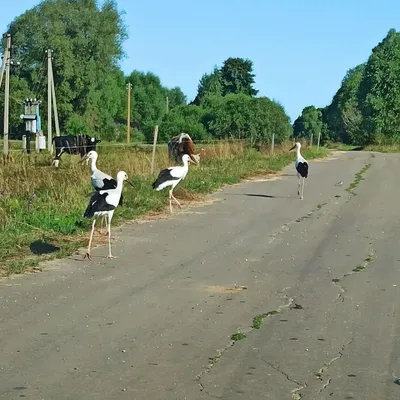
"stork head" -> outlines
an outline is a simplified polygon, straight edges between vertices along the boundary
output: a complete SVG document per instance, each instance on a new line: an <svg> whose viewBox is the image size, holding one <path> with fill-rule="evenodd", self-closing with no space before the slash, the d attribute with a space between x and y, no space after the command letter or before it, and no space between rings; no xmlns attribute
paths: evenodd
<svg viewBox="0 0 400 400"><path fill-rule="evenodd" d="M192 162L190 163L196 164L196 162L192 160L193 159L189 156L191 155L185 154L182 157L182 162L185 163Z"/></svg>
<svg viewBox="0 0 400 400"><path fill-rule="evenodd" d="M301 147L301 144L298 142L297 141L294 145L289 151L294 150L292 149L297 148L299 151Z"/></svg>
<svg viewBox="0 0 400 400"><path fill-rule="evenodd" d="M92 150L93 151L90 151L82 157L80 161L81 163L85 161L85 160L90 161L88 160L93 159L97 160L98 156L98 153L96 151Z"/></svg>
<svg viewBox="0 0 400 400"><path fill-rule="evenodd" d="M125 181L130 185L133 187L134 185L128 180L128 176L125 171L119 171L117 175L117 182L121 182Z"/></svg>

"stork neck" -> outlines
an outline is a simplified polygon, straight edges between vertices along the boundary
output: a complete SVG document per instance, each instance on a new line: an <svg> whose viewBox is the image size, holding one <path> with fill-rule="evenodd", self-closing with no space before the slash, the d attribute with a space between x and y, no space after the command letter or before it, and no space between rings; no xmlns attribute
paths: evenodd
<svg viewBox="0 0 400 400"><path fill-rule="evenodd" d="M302 157L300 152L300 148L298 146L296 150L297 154L297 158L301 158Z"/></svg>
<svg viewBox="0 0 400 400"><path fill-rule="evenodd" d="M96 157L93 157L91 160L91 170L92 174L96 169L97 171L96 162Z"/></svg>
<svg viewBox="0 0 400 400"><path fill-rule="evenodd" d="M124 181L122 177L121 179L117 179L117 185L115 189L115 190L123 192L122 191L123 187L123 183Z"/></svg>

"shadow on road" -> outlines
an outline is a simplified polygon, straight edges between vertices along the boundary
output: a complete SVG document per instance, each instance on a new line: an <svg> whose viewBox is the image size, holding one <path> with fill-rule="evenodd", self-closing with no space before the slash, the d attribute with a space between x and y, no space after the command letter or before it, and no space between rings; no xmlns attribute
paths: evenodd
<svg viewBox="0 0 400 400"><path fill-rule="evenodd" d="M269 198L291 198L288 196L277 196L265 194L246 193L245 193L244 196L254 197Z"/></svg>
<svg viewBox="0 0 400 400"><path fill-rule="evenodd" d="M50 254L56 252L60 250L60 247L52 245L52 244L40 240L33 242L30 245L30 249L32 253L37 255Z"/></svg>

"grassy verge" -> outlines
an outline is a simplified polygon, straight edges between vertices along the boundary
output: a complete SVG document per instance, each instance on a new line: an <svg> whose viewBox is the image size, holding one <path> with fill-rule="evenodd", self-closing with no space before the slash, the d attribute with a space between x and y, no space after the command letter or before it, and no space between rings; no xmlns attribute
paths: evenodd
<svg viewBox="0 0 400 400"><path fill-rule="evenodd" d="M0 166L0 276L37 269L40 261L56 257L62 257L87 244L90 221L81 217L89 200L88 194L92 191L89 178L89 167L78 163L79 157L64 156L58 169L51 167L51 156L47 154L39 154L23 155L16 152L9 163ZM247 148L241 143L230 143L222 142L205 147L206 153L198 166L191 166L187 177L176 189L174 193L177 198L185 200L196 200L226 184L233 184L249 176L280 170L295 158L295 154L287 152L289 145L278 148L274 156ZM156 192L150 187L156 175L150 175L150 165L151 153L141 150L114 148L99 148L98 168L115 176L119 169L126 171L135 188L126 185L124 189L124 206L117 209L113 221L114 226L126 220L130 220L152 211L163 211L167 203L167 192ZM171 165L165 147L156 149L156 174L162 168ZM304 156L309 159L326 156L328 152L324 149L304 149Z"/></svg>

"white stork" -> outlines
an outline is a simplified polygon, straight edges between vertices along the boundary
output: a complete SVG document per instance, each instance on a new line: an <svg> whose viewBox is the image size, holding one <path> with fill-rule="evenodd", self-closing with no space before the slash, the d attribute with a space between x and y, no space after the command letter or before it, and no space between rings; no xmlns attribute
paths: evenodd
<svg viewBox="0 0 400 400"><path fill-rule="evenodd" d="M297 155L295 163L295 167L297 172L298 184L298 195L300 195L300 198L303 199L304 185L305 180L308 176L309 166L307 160L305 160L302 156L300 152L301 144L297 141L294 146L288 151L292 151L296 147ZM300 185L301 187L301 194L300 191ZM301 183L301 179L302 181L302 186Z"/></svg>
<svg viewBox="0 0 400 400"><path fill-rule="evenodd" d="M101 190L93 194L85 211L82 217L90 218L94 218L91 231L87 253L85 254L84 259L87 257L91 261L91 247L95 225L98 217L106 217L108 220L108 233L109 253L108 258L114 258L111 251L111 222L114 212L120 201L123 187L123 182L126 181L132 186L134 185L131 182L127 181L128 177L124 170L117 173L117 185L115 189Z"/></svg>
<svg viewBox="0 0 400 400"><path fill-rule="evenodd" d="M98 169L96 163L98 158L98 154L96 151L92 150L83 157L80 161L81 163L87 160L87 161L91 160L90 171L91 175L90 177L91 183L93 187L97 192L101 190L115 189L117 186L117 181L109 175L105 173ZM107 217L105 216L102 221L100 231L102 228L102 224L104 220L106 228L107 230ZM119 205L123 206L123 197L121 193Z"/></svg>
<svg viewBox="0 0 400 400"><path fill-rule="evenodd" d="M178 205L181 209L181 205L177 199L173 195L173 191L180 181L186 177L189 167L189 162L196 164L190 157L188 154L184 154L182 157L183 166L179 166L171 167L161 170L156 180L152 185L153 189L159 191L171 185L171 189L169 191L169 199L170 211L172 215L172 200L173 198Z"/></svg>

